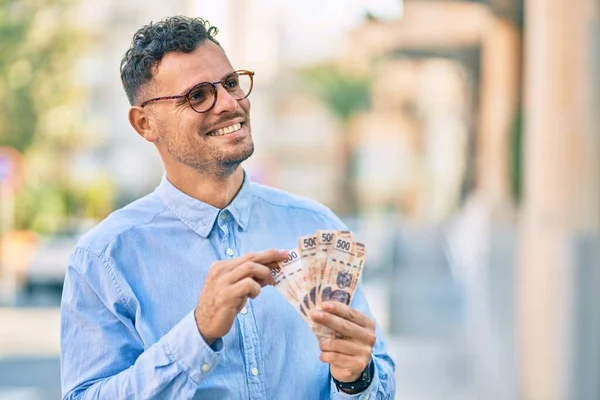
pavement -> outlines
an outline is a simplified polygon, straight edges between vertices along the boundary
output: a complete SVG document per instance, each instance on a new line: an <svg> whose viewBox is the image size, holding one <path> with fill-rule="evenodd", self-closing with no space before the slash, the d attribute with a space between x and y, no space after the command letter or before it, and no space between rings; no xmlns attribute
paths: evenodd
<svg viewBox="0 0 600 400"><path fill-rule="evenodd" d="M58 308L38 309L0 308L0 320L2 323L0 326L0 359L12 358L51 357L57 357L59 354L59 344L60 316Z"/></svg>
<svg viewBox="0 0 600 400"><path fill-rule="evenodd" d="M0 373L0 400L41 400L60 399L59 327L60 316L58 307L39 309L0 308Z"/></svg>

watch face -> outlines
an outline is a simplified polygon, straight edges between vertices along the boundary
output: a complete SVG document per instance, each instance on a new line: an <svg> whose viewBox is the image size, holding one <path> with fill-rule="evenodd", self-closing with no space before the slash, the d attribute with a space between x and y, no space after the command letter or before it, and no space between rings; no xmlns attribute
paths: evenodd
<svg viewBox="0 0 600 400"><path fill-rule="evenodd" d="M369 374L367 370L365 370L361 375L361 380L365 381L369 379Z"/></svg>

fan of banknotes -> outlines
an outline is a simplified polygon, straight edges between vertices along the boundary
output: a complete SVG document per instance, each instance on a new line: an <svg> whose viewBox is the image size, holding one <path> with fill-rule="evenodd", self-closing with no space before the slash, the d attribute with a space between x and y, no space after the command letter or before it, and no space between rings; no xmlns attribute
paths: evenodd
<svg viewBox="0 0 600 400"><path fill-rule="evenodd" d="M289 251L289 256L285 261L278 263L279 267L272 270L275 286L301 315L311 328L319 340L332 336L333 332L329 329L319 325L315 326L310 318L310 312L321 307L322 302L331 300L350 305L363 271L366 252L365 246L361 243L354 241L352 231L319 230L315 234L298 238L298 247Z"/></svg>

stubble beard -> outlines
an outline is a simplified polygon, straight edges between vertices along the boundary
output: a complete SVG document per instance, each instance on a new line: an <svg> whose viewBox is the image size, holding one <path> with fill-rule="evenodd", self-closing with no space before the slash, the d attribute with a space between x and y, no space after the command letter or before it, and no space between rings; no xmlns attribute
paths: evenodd
<svg viewBox="0 0 600 400"><path fill-rule="evenodd" d="M251 135L247 138L240 138L233 140L234 144L237 144L244 140L248 140L248 142L238 154L225 154L217 149L210 149L215 151L211 153L212 164L212 169L211 174L219 179L222 179L226 178L235 172L242 162L248 159L254 153L254 146ZM199 166L191 166L194 168L200 171ZM202 170L205 171L207 166L205 165Z"/></svg>
<svg viewBox="0 0 600 400"><path fill-rule="evenodd" d="M198 149L199 144L191 139L181 143L176 143L171 139L177 137L171 132L163 136L163 141L168 152L179 162L194 169L201 174L206 176L210 176L220 179L226 178L235 172L241 163L250 157L254 151L254 145L250 131L248 137L237 138L232 141L233 146L240 145L244 140L249 142L241 149L236 149L236 153L230 152L225 152L214 146L205 146Z"/></svg>

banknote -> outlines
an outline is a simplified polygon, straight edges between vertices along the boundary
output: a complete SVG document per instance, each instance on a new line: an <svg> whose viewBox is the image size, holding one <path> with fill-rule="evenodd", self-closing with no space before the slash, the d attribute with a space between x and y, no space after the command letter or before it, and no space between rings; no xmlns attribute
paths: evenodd
<svg viewBox="0 0 600 400"><path fill-rule="evenodd" d="M314 268L315 272L316 299L315 303L316 307L320 307L320 300L318 294L319 293L325 272L327 256L335 235L339 231L333 230L319 230L316 232L317 240L317 245Z"/></svg>
<svg viewBox="0 0 600 400"><path fill-rule="evenodd" d="M316 302L316 282L317 266L316 262L317 240L316 234L304 236L298 238L298 249L300 254L302 267L303 267L302 276L302 283L305 288L309 288L303 300L303 307L307 310L314 309Z"/></svg>
<svg viewBox="0 0 600 400"><path fill-rule="evenodd" d="M334 242L333 249L327 258L325 275L319 295L322 301L334 300L349 305L357 286L362 273L364 259L366 254L364 245L360 243L336 235Z"/></svg>
<svg viewBox="0 0 600 400"><path fill-rule="evenodd" d="M323 280L319 296L321 302L328 301L335 301L350 305L355 293L362 275L366 253L365 246L361 243L336 235L332 248L327 259L325 276ZM319 341L324 338L333 336L333 332L328 328L321 326L317 326L312 328Z"/></svg>
<svg viewBox="0 0 600 400"><path fill-rule="evenodd" d="M287 277L287 284L294 289L295 293L297 294L300 305L299 309L304 313L308 307L308 304L304 304L304 300L306 296L306 288L303 282L304 272L300 251L297 247L289 252L289 256L287 260L282 263L284 271Z"/></svg>
<svg viewBox="0 0 600 400"><path fill-rule="evenodd" d="M288 252L289 254L287 259L278 263L278 268L274 268L270 271L273 277L275 287L288 301L292 306L303 318L310 326L312 323L307 312L301 305L304 294L296 279L298 267L301 261L297 248Z"/></svg>
<svg viewBox="0 0 600 400"><path fill-rule="evenodd" d="M333 245L336 238L341 239L346 239L351 241L353 238L353 233L350 231L317 231L318 238L317 259L317 265L318 273L317 271L316 307L320 307L322 302L322 294L323 284L327 277L327 261L333 249Z"/></svg>
<svg viewBox="0 0 600 400"><path fill-rule="evenodd" d="M320 230L311 235L302 236L297 239L297 247L289 251L289 257L282 262L278 263L278 267L272 270L274 285L306 322L315 334L318 340L334 337L335 333L330 329L312 322L310 312L314 309L319 309L323 301L337 301L350 306L363 272L366 255L366 246L354 240L354 234L350 231Z"/></svg>

